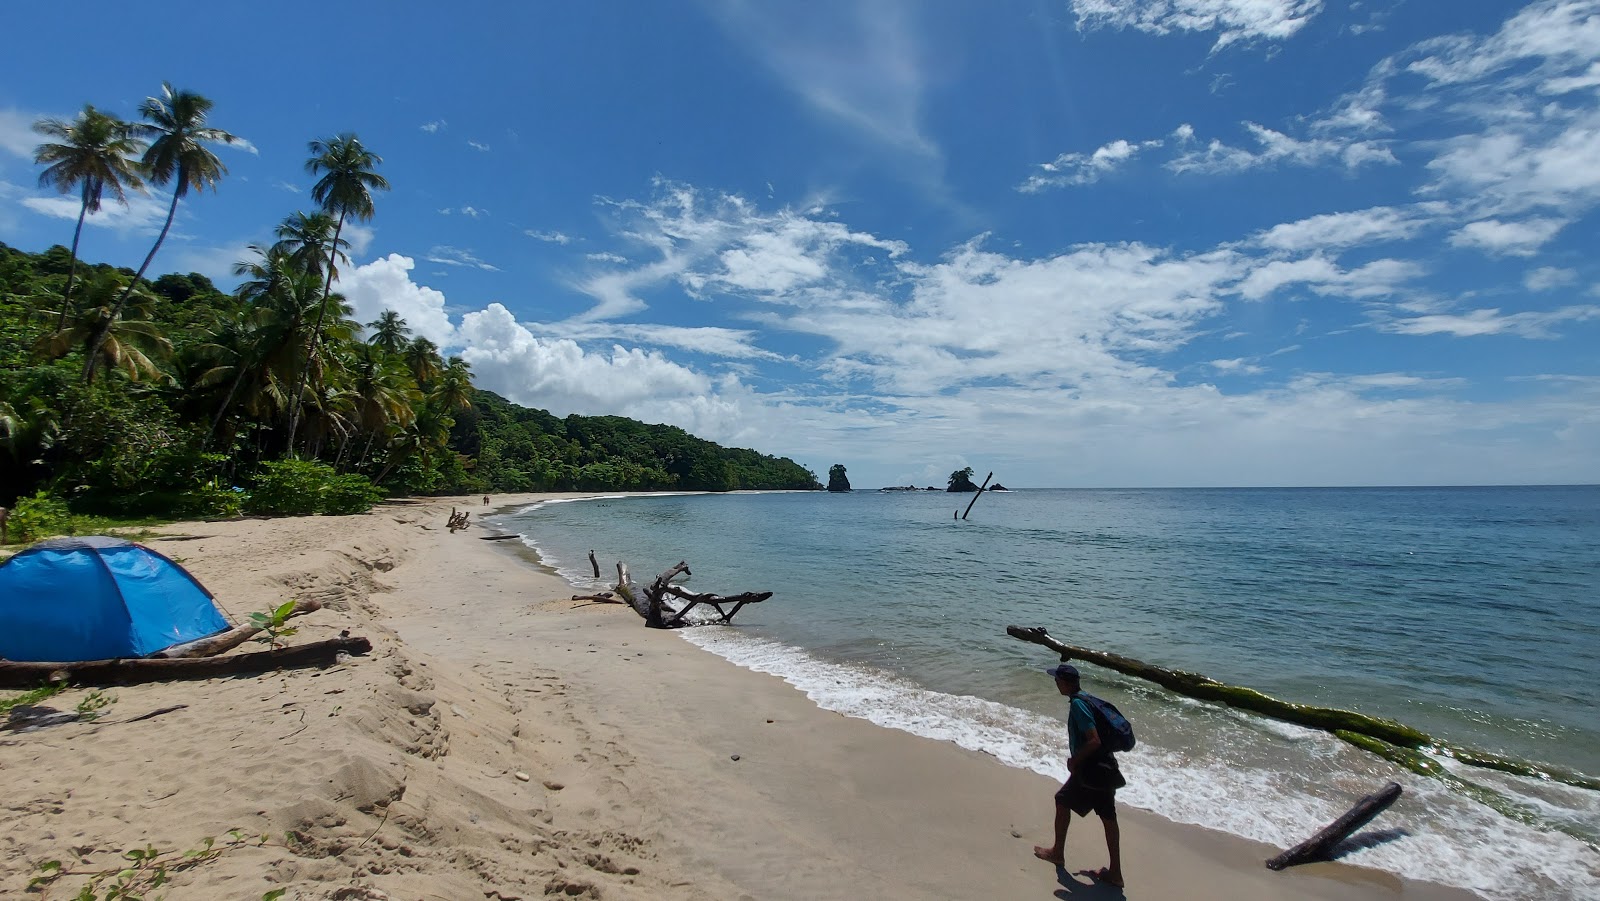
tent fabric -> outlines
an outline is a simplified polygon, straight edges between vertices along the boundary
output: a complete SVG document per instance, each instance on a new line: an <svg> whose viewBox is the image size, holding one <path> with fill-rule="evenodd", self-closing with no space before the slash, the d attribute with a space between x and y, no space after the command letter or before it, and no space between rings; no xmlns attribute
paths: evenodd
<svg viewBox="0 0 1600 901"><path fill-rule="evenodd" d="M16 661L74 661L146 656L178 644L206 637L229 628L208 591L180 565L148 547L119 539L96 536L43 541L0 564L0 658Z"/></svg>

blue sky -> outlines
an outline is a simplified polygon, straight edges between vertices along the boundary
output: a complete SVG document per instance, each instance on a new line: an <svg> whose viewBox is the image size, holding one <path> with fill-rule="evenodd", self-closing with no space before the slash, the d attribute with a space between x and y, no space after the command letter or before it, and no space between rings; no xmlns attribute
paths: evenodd
<svg viewBox="0 0 1600 901"><path fill-rule="evenodd" d="M69 241L76 203L37 189L30 124L41 115L71 116L86 102L127 117L166 80L214 99L213 122L248 142L218 151L231 171L218 191L187 199L154 271L201 271L218 280L286 215L309 207L306 142L350 130L382 157L393 191L380 195L340 286L365 322L387 307L473 366L478 385L554 413L613 414L678 425L717 442L791 456L821 474L843 462L857 487L935 483L967 464L1014 487L1543 483L1600 482L1600 268L1594 257L1600 186L1600 0L1055 0L974 2L702 2L542 4L163 4L159 14L67 21L35 4L6 12L14 41L0 61L0 240L31 251ZM167 198L154 192L90 218L84 258L137 266L160 224Z"/></svg>

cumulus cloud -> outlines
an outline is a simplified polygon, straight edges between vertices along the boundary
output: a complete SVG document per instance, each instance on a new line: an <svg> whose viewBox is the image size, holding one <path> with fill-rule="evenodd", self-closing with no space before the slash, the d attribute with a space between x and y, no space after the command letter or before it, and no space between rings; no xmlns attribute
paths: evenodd
<svg viewBox="0 0 1600 901"><path fill-rule="evenodd" d="M1240 41L1281 41L1291 38L1323 9L1323 0L1072 0L1071 5L1081 29L1112 28L1130 28L1158 35L1180 32L1217 33L1215 50Z"/></svg>
<svg viewBox="0 0 1600 901"><path fill-rule="evenodd" d="M376 319L386 310L393 310L401 315L416 335L427 337L442 347L455 346L457 342L455 330L446 311L446 296L438 290L415 283L410 276L415 264L414 259L398 254L390 254L367 264L345 268L334 283L354 310L354 318L364 324Z"/></svg>

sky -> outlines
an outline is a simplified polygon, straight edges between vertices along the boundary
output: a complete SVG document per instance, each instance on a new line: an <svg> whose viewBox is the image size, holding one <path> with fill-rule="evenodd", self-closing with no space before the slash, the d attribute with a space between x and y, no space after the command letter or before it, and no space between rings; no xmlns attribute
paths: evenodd
<svg viewBox="0 0 1600 901"><path fill-rule="evenodd" d="M348 229L353 256L337 284L364 323L394 308L415 330L471 363L477 386L562 416L612 414L677 425L712 441L793 458L820 475L843 463L854 486L937 485L966 465L1013 488L1600 483L1600 286L1600 0L988 0L978 3L859 0L538 3L286 2L271 5L169 2L147 12L90 5L72 23L41 3L7 10L8 52L0 56L0 241L31 252L70 242L77 202L37 186L35 120L76 115L85 103L130 119L164 81L214 100L210 123L244 139L216 151L230 171L215 191L187 197L151 273L200 271L228 288L231 266L293 211L312 209L307 142L350 131L383 159L375 218ZM88 218L81 256L136 267L158 232L170 195L156 189Z"/></svg>

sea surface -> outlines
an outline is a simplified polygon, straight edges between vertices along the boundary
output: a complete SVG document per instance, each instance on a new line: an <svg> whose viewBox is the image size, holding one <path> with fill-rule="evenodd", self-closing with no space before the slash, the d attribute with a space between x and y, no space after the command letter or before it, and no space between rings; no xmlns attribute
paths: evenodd
<svg viewBox="0 0 1600 901"><path fill-rule="evenodd" d="M1055 661L1049 650L1007 637L1006 625L1045 626L1058 639L1253 688L1287 701L1350 709L1397 720L1450 743L1600 776L1600 486L1478 488L1041 490L984 493L964 521L957 516L973 497L940 492L752 493L607 498L546 503L490 520L522 538L577 588L609 588L622 559L640 584L682 559L691 565L690 590L723 594L772 589L774 598L741 611L733 625L682 629L685 639L747 668L781 675L824 708L989 753L1001 764L1065 778L1065 705L1043 668ZM1169 818L1287 847L1303 840L1388 780L1405 786L1403 798L1359 835L1344 861L1474 890L1491 899L1600 898L1600 791L1492 772L1437 755L1449 781L1417 775L1325 733L1186 698L1136 679L1080 662L1086 689L1116 703L1135 725L1139 746L1120 758L1129 783L1119 799ZM592 548L603 569L597 580L586 557Z"/></svg>

